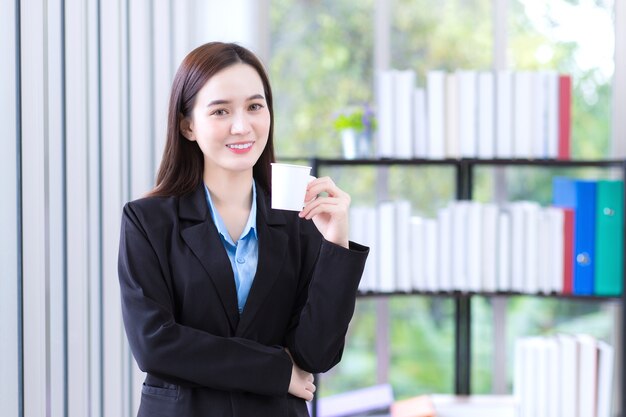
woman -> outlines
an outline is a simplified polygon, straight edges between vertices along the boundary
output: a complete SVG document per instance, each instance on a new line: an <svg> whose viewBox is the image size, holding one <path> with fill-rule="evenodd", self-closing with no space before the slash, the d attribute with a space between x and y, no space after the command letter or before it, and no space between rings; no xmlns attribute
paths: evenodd
<svg viewBox="0 0 626 417"><path fill-rule="evenodd" d="M119 270L124 323L130 346L140 368L147 373L138 416L190 417L221 416L308 416L305 400L312 400L314 389L312 373L325 372L340 361L349 322L354 311L355 295L369 249L348 241L349 196L326 177L310 182L305 201L309 202L300 213L270 209L270 163L274 161L272 96L268 78L259 60L251 52L235 44L211 43L196 48L184 59L174 79L169 106L167 140L155 188L148 197L128 203L123 210Z"/></svg>

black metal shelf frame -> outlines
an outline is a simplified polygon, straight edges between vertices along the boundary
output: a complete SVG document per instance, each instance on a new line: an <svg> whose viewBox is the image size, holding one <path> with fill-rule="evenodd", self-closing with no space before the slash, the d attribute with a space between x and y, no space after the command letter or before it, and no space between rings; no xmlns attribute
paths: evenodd
<svg viewBox="0 0 626 417"><path fill-rule="evenodd" d="M470 158L450 159L399 159L395 158L367 159L300 158L287 158L291 160L308 160L312 168L312 174L318 176L321 167L328 166L426 166L438 165L455 167L456 181L456 200L471 200L472 196L474 168L483 166L506 167L510 166L555 167L565 168L572 167L581 167L620 168L622 172L622 179L626 180L626 160L568 160L546 159L478 159ZM617 302L621 304L621 343L626 342L626 291L623 290L620 297L577 296L556 294L527 294L506 292L502 293L460 292L419 292L367 293L359 294L360 297L369 297L413 295L454 297L455 302L455 393L459 395L471 395L471 297L476 296L534 296L581 300L593 302ZM622 392L626 386L626 361L622 358L622 364L618 374ZM621 396L620 403L622 415L626 415L626 396ZM313 405L313 416L317 416L317 405L314 398ZM626 270L624 280L626 290Z"/></svg>

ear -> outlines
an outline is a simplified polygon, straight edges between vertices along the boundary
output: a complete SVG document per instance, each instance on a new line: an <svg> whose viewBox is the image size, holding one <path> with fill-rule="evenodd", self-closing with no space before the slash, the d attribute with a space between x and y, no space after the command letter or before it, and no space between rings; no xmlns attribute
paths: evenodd
<svg viewBox="0 0 626 417"><path fill-rule="evenodd" d="M195 141L196 139L193 130L193 124L191 119L180 114L179 117L180 122L179 123L179 128L181 132L184 137L191 141Z"/></svg>

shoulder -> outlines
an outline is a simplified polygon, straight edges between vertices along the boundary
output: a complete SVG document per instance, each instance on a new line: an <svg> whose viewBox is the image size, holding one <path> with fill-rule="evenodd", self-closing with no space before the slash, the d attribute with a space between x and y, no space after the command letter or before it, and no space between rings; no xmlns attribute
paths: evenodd
<svg viewBox="0 0 626 417"><path fill-rule="evenodd" d="M134 200L126 203L123 209L123 220L129 220L138 225L142 225L143 227L150 226L154 227L166 223L170 223L178 215L178 203L179 197L172 196L170 197L146 197Z"/></svg>

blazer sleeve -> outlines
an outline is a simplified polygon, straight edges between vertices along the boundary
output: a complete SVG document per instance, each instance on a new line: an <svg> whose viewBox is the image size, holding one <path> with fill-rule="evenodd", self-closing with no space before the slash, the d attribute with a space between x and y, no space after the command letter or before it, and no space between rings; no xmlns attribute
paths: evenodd
<svg viewBox="0 0 626 417"><path fill-rule="evenodd" d="M141 224L128 203L123 210L118 266L123 320L131 349L140 369L163 379L178 383L184 383L231 391L242 391L266 395L285 395L288 391L292 367L291 359L281 346L266 346L247 339L232 337L221 337L177 323L174 318L171 293L161 271L160 262L166 262L160 259L151 245Z"/></svg>
<svg viewBox="0 0 626 417"><path fill-rule="evenodd" d="M321 373L328 371L340 361L343 351L346 333L355 308L357 290L369 251L367 247L351 242L348 249L322 239L316 258L305 263L304 271L306 284L300 292L286 339L286 343L297 365L308 372Z"/></svg>

